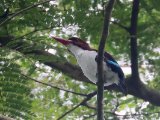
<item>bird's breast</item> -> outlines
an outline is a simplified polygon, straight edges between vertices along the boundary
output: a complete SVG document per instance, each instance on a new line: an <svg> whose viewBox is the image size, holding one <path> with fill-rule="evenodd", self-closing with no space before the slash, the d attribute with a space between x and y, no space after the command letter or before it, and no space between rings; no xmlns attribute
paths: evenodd
<svg viewBox="0 0 160 120"><path fill-rule="evenodd" d="M94 83L98 82L97 81L97 63L95 59L97 55L97 52L95 51L91 51L86 50L79 52L76 56L77 61L82 70L84 74L88 79ZM114 83L117 83L119 78L118 79L118 74L114 73L111 69L111 68L106 65L106 62L103 62L103 63L105 67L103 67L104 71L104 73L105 85L107 86Z"/></svg>
<svg viewBox="0 0 160 120"><path fill-rule="evenodd" d="M96 56L97 56L97 52L93 51L90 51L86 50L84 51L77 55L79 56L75 57L77 58L77 61L83 72L86 77L93 82L96 83L97 79L96 77L97 71L97 64L95 60Z"/></svg>

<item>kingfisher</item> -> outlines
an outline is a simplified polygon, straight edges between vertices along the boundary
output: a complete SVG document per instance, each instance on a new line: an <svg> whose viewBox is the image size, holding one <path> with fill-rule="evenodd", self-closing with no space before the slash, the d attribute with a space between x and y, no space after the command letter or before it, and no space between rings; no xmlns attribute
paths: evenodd
<svg viewBox="0 0 160 120"><path fill-rule="evenodd" d="M59 42L68 48L68 49L75 57L77 61L77 62L81 69L83 73L92 83L96 84L97 82L97 54L98 56L97 50L91 48L88 43L87 43L81 39L76 37L72 37L67 40L67 39L60 38L58 37L54 37L52 36L55 40ZM126 95L127 95L127 89L125 83L125 79L124 74L120 66L116 61L108 52L104 52L103 68L104 74L104 86L114 85L118 86L119 89Z"/></svg>

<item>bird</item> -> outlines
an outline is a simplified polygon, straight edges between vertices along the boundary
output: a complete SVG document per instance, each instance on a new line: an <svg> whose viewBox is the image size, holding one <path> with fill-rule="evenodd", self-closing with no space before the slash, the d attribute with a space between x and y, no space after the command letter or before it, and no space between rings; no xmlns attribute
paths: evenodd
<svg viewBox="0 0 160 120"><path fill-rule="evenodd" d="M66 46L69 51L74 55L77 61L77 62L81 69L83 73L92 83L96 84L97 82L98 77L97 74L97 57L98 55L97 50L94 49L90 47L88 43L87 43L83 40L77 37L72 37L68 39L59 38L59 37L52 36L53 39L59 42L65 46ZM124 74L120 66L116 61L108 52L104 52L103 66L104 80L104 86L114 85L118 86L119 90L124 94L127 95L127 91Z"/></svg>

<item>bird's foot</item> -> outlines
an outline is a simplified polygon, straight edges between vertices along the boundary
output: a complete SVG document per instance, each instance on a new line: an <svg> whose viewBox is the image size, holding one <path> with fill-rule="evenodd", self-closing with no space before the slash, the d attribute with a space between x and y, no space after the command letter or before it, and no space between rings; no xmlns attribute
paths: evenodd
<svg viewBox="0 0 160 120"><path fill-rule="evenodd" d="M95 60L97 63L98 59L98 55L96 55ZM107 59L104 55L103 57L103 60L106 61L107 61Z"/></svg>

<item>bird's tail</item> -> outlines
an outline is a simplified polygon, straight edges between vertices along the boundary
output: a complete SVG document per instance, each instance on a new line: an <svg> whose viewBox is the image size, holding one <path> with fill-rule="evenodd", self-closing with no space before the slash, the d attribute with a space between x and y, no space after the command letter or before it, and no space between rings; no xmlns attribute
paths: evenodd
<svg viewBox="0 0 160 120"><path fill-rule="evenodd" d="M123 93L123 94L127 95L128 92L127 89L125 82L121 81L120 81L118 85Z"/></svg>

